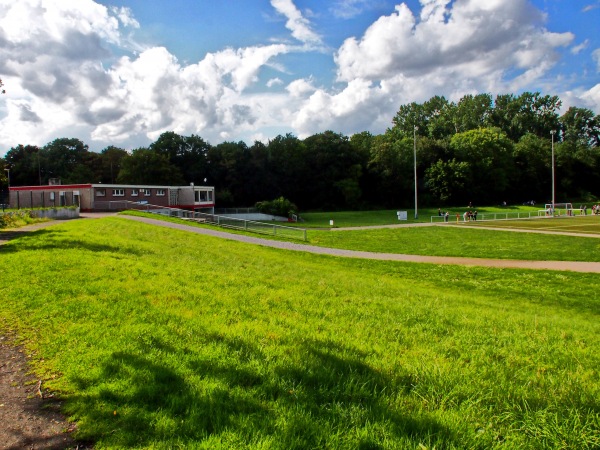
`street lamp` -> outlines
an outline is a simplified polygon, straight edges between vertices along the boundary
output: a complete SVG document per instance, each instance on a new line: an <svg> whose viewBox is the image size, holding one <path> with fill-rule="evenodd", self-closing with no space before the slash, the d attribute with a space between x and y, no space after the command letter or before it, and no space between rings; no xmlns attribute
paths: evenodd
<svg viewBox="0 0 600 450"><path fill-rule="evenodd" d="M552 130L550 131L552 144L551 146L552 152L551 168L552 178L552 215L554 215L555 207L555 167L554 146L554 137L556 133L556 130Z"/></svg>
<svg viewBox="0 0 600 450"><path fill-rule="evenodd" d="M417 196L417 174L416 151L416 132L419 128L415 125L414 124L413 132L413 136L414 158L414 197L415 197L414 202L415 204L414 219L418 219Z"/></svg>
<svg viewBox="0 0 600 450"><path fill-rule="evenodd" d="M8 190L8 202L10 206L10 169L7 168L3 169L7 172ZM4 203L3 201L2 206L3 212L4 210Z"/></svg>

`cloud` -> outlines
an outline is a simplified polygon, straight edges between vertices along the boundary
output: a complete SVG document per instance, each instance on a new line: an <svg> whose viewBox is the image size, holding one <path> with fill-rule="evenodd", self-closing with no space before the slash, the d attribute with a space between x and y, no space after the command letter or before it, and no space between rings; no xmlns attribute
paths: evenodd
<svg viewBox="0 0 600 450"><path fill-rule="evenodd" d="M287 18L286 27L292 32L292 36L303 43L310 44L322 44L321 37L310 28L310 23L297 8L291 0L271 0L271 5L281 14Z"/></svg>
<svg viewBox="0 0 600 450"><path fill-rule="evenodd" d="M273 78L267 81L266 86L270 88L277 85L281 85L285 82L279 78Z"/></svg>
<svg viewBox="0 0 600 450"><path fill-rule="evenodd" d="M575 55L579 54L582 51L587 48L589 44L589 40L587 38L585 41L578 45L571 48L571 53Z"/></svg>
<svg viewBox="0 0 600 450"><path fill-rule="evenodd" d="M598 8L600 8L600 1L598 1L594 4L590 4L585 6L582 10L582 12L588 12Z"/></svg>
<svg viewBox="0 0 600 450"><path fill-rule="evenodd" d="M373 0L336 0L330 9L333 15L336 17L344 19L350 19L355 17L361 14L365 10L373 6Z"/></svg>
<svg viewBox="0 0 600 450"><path fill-rule="evenodd" d="M369 27L362 38L348 38L337 53L338 77L339 81L349 81L358 77L374 80L387 79L399 73L412 77L427 75L437 70L456 71L466 78L483 77L505 69L529 70L548 60L555 62L558 58L555 48L569 44L575 38L571 33L553 34L535 25L544 18L524 0L506 2L498 0L485 2L438 0L422 0L423 7L420 18L416 18L406 4L398 5L394 14L382 17Z"/></svg>
<svg viewBox="0 0 600 450"><path fill-rule="evenodd" d="M593 60L596 62L597 66L597 71L600 72L600 49L595 49L597 50L593 51L592 56Z"/></svg>
<svg viewBox="0 0 600 450"><path fill-rule="evenodd" d="M572 33L552 33L545 28L545 16L525 0L453 0L421 0L421 8L414 14L404 2L372 23L361 35L347 38L332 56L338 81L330 84L297 65L291 70L283 64L297 58L299 52L322 51L326 44L291 0L271 0L274 9L287 18L286 26L301 45L276 43L239 48L227 48L207 54L193 63L182 63L166 47L141 45L133 40L132 31L142 26L127 8L104 7L91 0L52 1L44 0L0 0L0 73L8 91L0 104L0 147L4 151L18 143L42 145L60 136L78 137L97 150L110 144L132 148L146 145L165 131L200 135L213 144L225 139L259 139L263 142L279 133L291 132L303 137L329 129L348 135L360 131L384 132L401 103L424 101L437 94L457 99L468 93L488 92L493 93L518 92L542 81L559 59L559 49L573 44ZM571 90L568 97L600 110L600 85L590 89ZM335 3L339 11L366 8L374 3L361 0L346 0ZM600 72L600 49L592 52ZM587 41L571 49L577 53Z"/></svg>

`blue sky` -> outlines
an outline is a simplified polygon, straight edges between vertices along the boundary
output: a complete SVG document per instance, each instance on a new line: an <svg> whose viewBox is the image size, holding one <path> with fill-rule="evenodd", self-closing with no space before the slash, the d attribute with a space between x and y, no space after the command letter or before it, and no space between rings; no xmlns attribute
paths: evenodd
<svg viewBox="0 0 600 450"><path fill-rule="evenodd" d="M267 141L279 134L292 133L302 138L328 129L348 135L363 131L383 133L401 104L424 101L437 94L455 101L466 94L486 92L492 95L533 91L560 96L564 108L579 105L600 114L600 0L409 0L404 2L383 0L169 0L0 0L0 73L8 93L0 98L0 156L17 144L43 145L58 137L78 137L97 152L110 144L130 149L148 145L164 131L199 135L214 145L226 140Z"/></svg>

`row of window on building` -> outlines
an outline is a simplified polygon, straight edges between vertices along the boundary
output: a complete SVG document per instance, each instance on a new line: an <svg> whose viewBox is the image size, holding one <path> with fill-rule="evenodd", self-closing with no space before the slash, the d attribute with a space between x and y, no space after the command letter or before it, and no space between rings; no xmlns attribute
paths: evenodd
<svg viewBox="0 0 600 450"><path fill-rule="evenodd" d="M132 188L130 195L133 196L152 196L152 189L142 188L143 189ZM119 188L115 189L112 189L112 196L115 197L125 196L125 189ZM96 197L106 197L106 189L96 189ZM156 196L165 196L166 194L165 189L156 189Z"/></svg>

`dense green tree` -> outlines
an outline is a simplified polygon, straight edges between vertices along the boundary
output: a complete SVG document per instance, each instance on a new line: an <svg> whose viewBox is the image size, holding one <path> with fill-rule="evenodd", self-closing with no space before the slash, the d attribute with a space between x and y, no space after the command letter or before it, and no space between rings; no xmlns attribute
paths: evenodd
<svg viewBox="0 0 600 450"><path fill-rule="evenodd" d="M561 100L556 96L543 96L538 92L534 93L526 92L518 96L511 94L497 95L494 107L488 123L492 127L497 127L503 130L513 142L517 142L526 134L531 133L543 138L548 137L551 130L557 130L559 126L559 120L558 111L561 106Z"/></svg>
<svg viewBox="0 0 600 450"><path fill-rule="evenodd" d="M306 194L304 187L308 176L308 167L307 162L304 157L304 142L292 134L289 133L284 136L280 135L269 141L267 145L268 155L268 165L266 169L272 179L271 190L265 194L265 200L273 199L282 196L297 204L302 208L307 207L304 201Z"/></svg>
<svg viewBox="0 0 600 450"><path fill-rule="evenodd" d="M512 162L512 143L500 129L483 128L476 130L472 130L454 135L450 142L450 146L454 153L456 160L467 162L470 170L467 188L470 195L469 200L482 205L490 202L501 201L506 194L510 181L510 175L513 167Z"/></svg>
<svg viewBox="0 0 600 450"><path fill-rule="evenodd" d="M438 200L440 204L444 205L453 204L466 204L470 193L468 188L472 170L468 162L464 161L458 161L454 158L448 161L439 160L427 168L425 172L425 186L433 193L433 198Z"/></svg>
<svg viewBox="0 0 600 450"><path fill-rule="evenodd" d="M159 154L166 156L171 164L179 169L185 183L190 183L203 184L205 178L208 178L208 171L207 157L210 145L199 136L193 135L188 137L177 134L173 132L164 132L155 142L151 144L149 148Z"/></svg>
<svg viewBox="0 0 600 450"><path fill-rule="evenodd" d="M492 97L488 94L479 94L474 96L469 94L461 98L452 112L452 122L454 126L454 133L458 133L481 128L486 126L493 111L492 104Z"/></svg>
<svg viewBox="0 0 600 450"><path fill-rule="evenodd" d="M40 156L40 160L41 184L47 184L50 178L60 179L63 184L82 183L90 182L93 178L93 173L89 164L90 158L88 146L78 139L74 138L59 138L47 144L41 149Z"/></svg>
<svg viewBox="0 0 600 450"><path fill-rule="evenodd" d="M226 197L220 196L222 206L247 206L252 205L257 201L249 196L246 190L249 171L250 153L247 146L243 141L237 142L224 142L212 147L208 151L207 157L209 164L209 179L215 181L210 183L218 190L228 194Z"/></svg>
<svg viewBox="0 0 600 450"><path fill-rule="evenodd" d="M347 137L332 131L312 135L304 140L304 158L308 169L304 187L306 195L302 201L311 208L319 207L328 209L343 207L356 207L360 194L360 179L362 175L361 158L353 149Z"/></svg>
<svg viewBox="0 0 600 450"><path fill-rule="evenodd" d="M129 157L126 150L113 146L108 146L101 151L96 160L94 160L94 179L93 177L94 182L98 182L108 184L113 184L117 181L123 158Z"/></svg>
<svg viewBox="0 0 600 450"><path fill-rule="evenodd" d="M132 154L121 159L121 167L117 179L117 183L127 184L158 185L182 185L183 181L182 176L179 170L169 162L167 155L157 153L157 152L147 148L139 148L132 151Z"/></svg>
<svg viewBox="0 0 600 450"><path fill-rule="evenodd" d="M5 162L10 170L11 184L15 186L25 186L41 184L40 177L40 151L39 147L30 145L19 145L10 149L5 156Z"/></svg>

